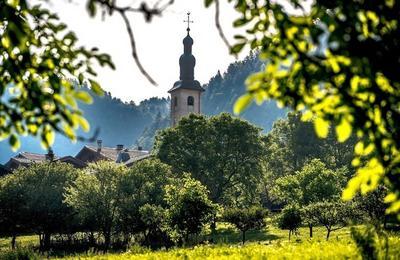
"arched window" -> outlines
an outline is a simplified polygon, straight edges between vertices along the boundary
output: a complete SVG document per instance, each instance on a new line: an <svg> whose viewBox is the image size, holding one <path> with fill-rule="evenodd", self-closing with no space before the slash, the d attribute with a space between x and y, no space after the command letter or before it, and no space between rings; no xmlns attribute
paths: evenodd
<svg viewBox="0 0 400 260"><path fill-rule="evenodd" d="M194 106L194 97L193 96L189 96L187 100L188 107L189 106Z"/></svg>
<svg viewBox="0 0 400 260"><path fill-rule="evenodd" d="M178 105L178 101L177 97L174 97L174 106L177 107Z"/></svg>

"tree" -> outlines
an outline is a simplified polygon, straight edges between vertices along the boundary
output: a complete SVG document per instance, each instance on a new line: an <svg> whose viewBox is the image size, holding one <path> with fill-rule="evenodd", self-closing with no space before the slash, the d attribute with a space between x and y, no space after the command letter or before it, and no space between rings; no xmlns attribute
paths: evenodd
<svg viewBox="0 0 400 260"><path fill-rule="evenodd" d="M217 116L208 118L202 115L196 115L192 114L182 119L176 127L162 130L157 137L154 151L157 157L163 162L168 163L177 174L189 173L207 187L210 192L210 197L213 202L225 205L246 203L240 200L250 201L255 199L257 191L254 187L254 183L259 183L261 176L261 160L263 153L263 147L260 130L247 122L233 117L225 112Z"/></svg>
<svg viewBox="0 0 400 260"><path fill-rule="evenodd" d="M169 222L170 227L172 231L177 233L177 239L183 239L184 243L188 243L190 234L197 234L201 231L205 224L209 222L214 213L215 206L208 197L208 189L198 181L185 174L182 178L176 179L170 184L165 187L166 191L165 199L167 203Z"/></svg>
<svg viewBox="0 0 400 260"><path fill-rule="evenodd" d="M2 219L8 227L5 226L13 237L12 244L14 244L16 235L20 232L33 232L39 235L40 245L40 250L46 250L50 248L51 235L58 233L64 233L70 231L74 224L74 213L71 207L64 203L64 191L66 187L72 184L77 177L77 171L71 165L58 162L34 163L28 167L21 167L15 170L12 175L1 180L3 185L0 194L0 198L2 202L0 209L4 214Z"/></svg>
<svg viewBox="0 0 400 260"><path fill-rule="evenodd" d="M104 238L104 250L107 251L111 242L111 234L115 229L118 217L118 209L121 198L120 192L118 188L118 184L126 170L125 166L119 165L113 162L101 161L100 162L89 164L87 168L79 176L74 183L66 189L65 202L75 210L86 228L90 231L100 231Z"/></svg>
<svg viewBox="0 0 400 260"><path fill-rule="evenodd" d="M316 222L322 225L326 228L327 232L326 239L328 240L332 231L335 231L345 227L352 218L355 218L356 214L357 214L354 207L348 203L338 201L334 202L323 201L308 205L305 209L308 213L307 215L312 217Z"/></svg>
<svg viewBox="0 0 400 260"><path fill-rule="evenodd" d="M146 204L140 207L139 212L143 226L145 238L144 246L149 246L153 248L159 248L163 246L168 246L172 243L168 233L168 222L165 217L167 214L167 210L158 205Z"/></svg>
<svg viewBox="0 0 400 260"><path fill-rule="evenodd" d="M362 212L366 213L366 217L375 228L379 230L382 223L384 224L384 227L386 227L386 216L385 212L387 208L387 204L383 201L387 194L387 188L381 184L377 189L371 192L364 196L359 196L355 197L354 202L357 206Z"/></svg>
<svg viewBox="0 0 400 260"><path fill-rule="evenodd" d="M16 238L18 234L28 231L27 223L26 204L26 199L24 195L24 188L21 183L19 176L15 174L10 175L0 178L0 234L3 236L11 236L11 247L14 251L16 244Z"/></svg>
<svg viewBox="0 0 400 260"><path fill-rule="evenodd" d="M279 228L289 230L289 242L292 234L296 232L300 226L302 222L301 213L299 208L297 205L291 204L292 205L287 205L282 211L278 220L278 224Z"/></svg>
<svg viewBox="0 0 400 260"><path fill-rule="evenodd" d="M287 5L297 10L289 12L280 2L266 1L262 4L252 1L243 1L237 0L234 7L242 16L233 23L239 27L249 27L245 34L236 36L238 43L232 47L231 51L238 54L246 45L260 50L260 57L269 61L265 70L250 76L247 81L248 93L238 99L234 109L237 113L243 110L254 99L259 104L265 100L274 99L280 104L298 111L303 110L307 111L303 119L315 118L314 125L318 137L327 137L330 125L334 126L338 141L346 141L354 131L360 139L355 148L355 157L354 164L357 168L357 173L348 184L343 193L343 198L349 200L355 196L359 190L364 194L377 188L380 183L389 182L392 193L388 195L387 200L391 205L388 212L400 212L400 179L398 174L400 170L398 157L400 148L399 135L400 114L398 110L400 99L398 95L400 84L400 77L397 69L400 65L399 56L400 35L398 17L400 6L399 1L385 1L377 4L364 1L315 1L306 6L302 1L294 0ZM218 0L205 1L209 5Z"/></svg>
<svg viewBox="0 0 400 260"><path fill-rule="evenodd" d="M298 112L289 112L286 119L282 119L275 122L273 128L264 139L266 150L266 156L264 162L265 171L264 182L266 203L272 206L281 202L281 197L274 192L277 186L277 180L283 177L292 176L286 178L294 178L295 173L302 170L304 166L314 159L319 159L323 166L326 170L341 171L348 171L345 176L349 178L353 170L351 163L353 150L352 148L356 142L356 138L353 134L346 142L340 143L336 139L332 130L326 139L319 139L314 132L312 122L301 122L302 113ZM347 181L345 177L343 181Z"/></svg>
<svg viewBox="0 0 400 260"><path fill-rule="evenodd" d="M242 233L242 244L246 243L245 242L245 234L248 230L257 229L257 230L265 227L266 223L265 222L265 218L267 214L266 210L262 208L258 207L252 207L245 209L241 209L237 208L227 209L224 211L223 216L224 221L231 223L237 227Z"/></svg>
<svg viewBox="0 0 400 260"><path fill-rule="evenodd" d="M172 176L171 168L157 159L150 158L137 162L125 172L118 183L118 190L120 195L119 208L119 223L118 227L126 236L137 233L143 233L145 237L145 243L150 243L149 236L158 231L154 225L166 204L164 200L165 195L165 191L164 187L169 183Z"/></svg>
<svg viewBox="0 0 400 260"><path fill-rule="evenodd" d="M346 182L347 169L343 168L335 171L330 169L327 169L324 163L318 159L312 159L309 163L305 164L301 171L295 173L295 174L286 176L278 179L276 182L277 196L281 197L287 203L296 203L302 207L324 200L336 200L340 195L340 193ZM305 218L304 218L308 223L311 238L312 236L313 217L309 216L309 211L303 211Z"/></svg>

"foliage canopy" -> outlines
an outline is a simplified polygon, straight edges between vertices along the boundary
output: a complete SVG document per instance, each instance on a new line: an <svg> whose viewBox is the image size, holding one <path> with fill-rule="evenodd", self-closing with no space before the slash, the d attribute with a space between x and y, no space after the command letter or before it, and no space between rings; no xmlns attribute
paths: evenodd
<svg viewBox="0 0 400 260"><path fill-rule="evenodd" d="M0 140L7 139L15 151L20 147L19 135L32 135L41 137L43 147L47 148L53 144L56 130L73 140L78 139L75 130L79 127L89 132L89 125L79 109L77 101L92 103L92 97L85 91L73 85L69 79L76 78L81 85L85 79L89 79L93 91L98 94L103 94L101 87L94 79L95 73L92 66L96 63L114 68L109 55L98 52L97 48L89 49L77 46L77 38L73 32L67 31L67 26L59 21L58 16L39 5L32 5L25 0L1 1L0 6L0 34L1 38L0 47L0 79L2 83L0 90Z"/></svg>
<svg viewBox="0 0 400 260"><path fill-rule="evenodd" d="M347 140L354 131L360 139L355 148L355 158L352 164L357 167L357 174L349 182L343 193L343 198L348 200L354 197L359 189L364 194L377 188L379 183L390 182L392 193L387 196L387 201L392 203L389 212L396 212L400 210L400 178L398 178L400 159L399 127L400 115L398 109L400 102L400 80L398 70L400 63L399 57L400 35L398 14L400 9L399 1L388 0L377 3L366 1L313 1L306 7L303 1L292 0L289 5L297 10L289 13L280 2L270 1L234 1L236 10L243 15L234 22L235 26L248 28L245 34L237 36L238 42L231 50L238 53L246 44L261 50L260 57L268 62L264 71L251 75L247 80L247 94L238 99L235 108L236 113L242 111L253 99L258 103L271 99L277 100L281 105L290 107L296 110L306 110L304 120L315 118L314 123L316 132L321 138L328 135L330 125L334 125L339 142ZM216 1L209 0L208 4Z"/></svg>

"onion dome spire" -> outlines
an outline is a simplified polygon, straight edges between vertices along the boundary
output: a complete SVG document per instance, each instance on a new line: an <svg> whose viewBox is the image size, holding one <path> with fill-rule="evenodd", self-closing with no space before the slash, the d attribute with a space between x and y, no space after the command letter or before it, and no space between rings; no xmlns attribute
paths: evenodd
<svg viewBox="0 0 400 260"><path fill-rule="evenodd" d="M192 53L192 47L194 42L190 35L190 23L194 23L190 19L190 11L187 14L187 20L184 20L185 23L187 23L187 30L186 28L187 33L186 37L183 39L184 51L179 60L180 72L180 80L174 83L174 87L168 91L170 92L174 91L178 89L189 89L201 91L204 91L199 82L195 80L194 73L194 69L196 64L196 60Z"/></svg>
<svg viewBox="0 0 400 260"><path fill-rule="evenodd" d="M194 68L196 63L196 59L195 58L192 54L192 50L193 40L190 35L190 23L194 23L190 19L190 12L187 13L188 18L183 22L186 22L188 27L187 28L187 35L183 40L184 49L184 53L181 56L179 61L180 67L180 80L190 80L190 81L194 80Z"/></svg>

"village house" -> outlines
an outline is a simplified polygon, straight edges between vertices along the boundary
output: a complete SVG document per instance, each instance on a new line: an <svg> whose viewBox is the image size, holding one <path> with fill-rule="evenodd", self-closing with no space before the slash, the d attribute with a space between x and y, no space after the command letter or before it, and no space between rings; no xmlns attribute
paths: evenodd
<svg viewBox="0 0 400 260"><path fill-rule="evenodd" d="M10 173L13 170L21 166L28 166L34 163L38 163L46 161L62 162L70 164L77 168L82 168L86 167L88 163L104 160L111 161L124 164L128 166L132 166L136 162L150 157L150 153L147 151L143 151L139 146L138 150L125 148L123 145L118 145L114 148L102 146L102 141L98 139L96 146L85 145L78 153L75 157L71 156L57 157L51 148L47 154L42 154L26 152L21 152L9 159L9 160L4 166L0 164L0 176Z"/></svg>

